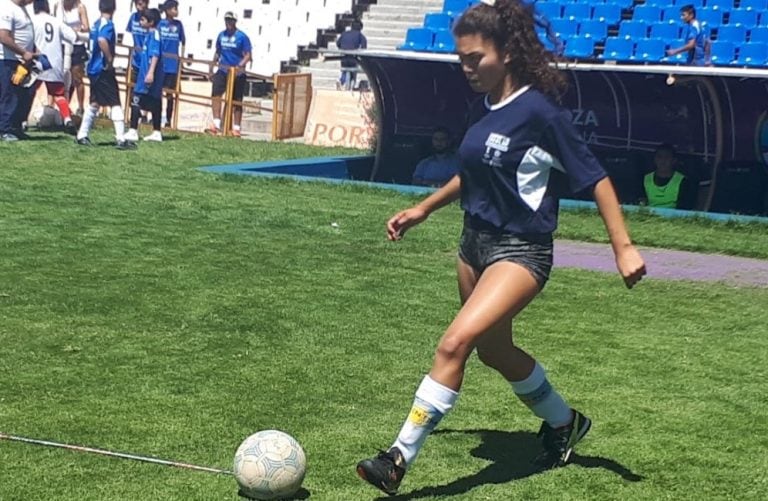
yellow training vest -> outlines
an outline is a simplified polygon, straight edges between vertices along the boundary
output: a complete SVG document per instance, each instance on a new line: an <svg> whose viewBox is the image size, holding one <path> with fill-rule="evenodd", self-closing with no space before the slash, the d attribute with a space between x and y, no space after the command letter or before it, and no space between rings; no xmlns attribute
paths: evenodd
<svg viewBox="0 0 768 501"><path fill-rule="evenodd" d="M648 202L648 206L663 208L676 208L682 182L685 178L681 173L675 172L669 181L665 186L657 186L654 181L654 173L652 172L644 176L644 186Z"/></svg>

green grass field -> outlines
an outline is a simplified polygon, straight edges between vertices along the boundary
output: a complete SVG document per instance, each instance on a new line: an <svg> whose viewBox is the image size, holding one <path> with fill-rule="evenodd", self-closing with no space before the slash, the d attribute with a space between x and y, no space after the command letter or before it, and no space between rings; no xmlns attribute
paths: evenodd
<svg viewBox="0 0 768 501"><path fill-rule="evenodd" d="M36 135L37 140L0 147L0 432L109 449L229 469L235 448L244 437L260 429L277 428L293 434L306 449L309 468L304 485L311 500L366 500L379 496L353 474L356 461L390 445L410 406L415 388L429 367L435 343L458 308L453 261L462 216L456 206L444 209L397 244L384 240L384 221L395 211L413 202L414 198L382 190L202 173L198 166L282 158L338 154L343 151L185 135L162 144L142 144L137 152L77 148L67 136ZM517 341L541 360L553 381L571 403L594 418L594 429L581 445L574 465L537 475L530 468L538 425L501 378L472 358L460 402L429 441L395 499L548 500L764 499L768 490L767 289L647 279L629 292L616 275L556 268L548 287L516 321ZM0 500L237 500L233 478L0 440ZM643 244L768 258L767 226L662 219L635 213L629 221L635 241ZM598 216L584 211L562 214L560 237L604 241ZM106 131L94 139L110 141Z"/></svg>

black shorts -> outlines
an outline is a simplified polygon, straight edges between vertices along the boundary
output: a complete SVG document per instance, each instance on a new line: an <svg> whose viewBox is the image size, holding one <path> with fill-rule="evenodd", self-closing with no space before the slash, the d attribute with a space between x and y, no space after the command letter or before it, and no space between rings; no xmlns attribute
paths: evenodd
<svg viewBox="0 0 768 501"><path fill-rule="evenodd" d="M72 67L81 65L85 65L89 59L89 55L85 46L86 45L74 45L73 50L71 56L71 65Z"/></svg>
<svg viewBox="0 0 768 501"><path fill-rule="evenodd" d="M212 97L220 97L226 92L227 82L227 73L218 72L214 74L212 81ZM247 80L245 73L237 76L234 83L233 96L233 100L238 101L242 101Z"/></svg>
<svg viewBox="0 0 768 501"><path fill-rule="evenodd" d="M134 93L131 99L132 106L138 107L142 110L149 111L156 111L161 108L161 98L160 98L146 94L140 94Z"/></svg>
<svg viewBox="0 0 768 501"><path fill-rule="evenodd" d="M175 90L177 85L178 77L178 73L164 73L163 88Z"/></svg>
<svg viewBox="0 0 768 501"><path fill-rule="evenodd" d="M119 89L114 70L103 71L97 75L89 75L90 81L90 102L95 103L101 106L120 106L121 104Z"/></svg>
<svg viewBox="0 0 768 501"><path fill-rule="evenodd" d="M482 273L489 266L500 261L509 261L520 265L527 269L539 284L543 288L549 278L553 262L553 242L551 234L521 235L480 230L465 225L461 236L458 254L460 259L474 268L478 273Z"/></svg>

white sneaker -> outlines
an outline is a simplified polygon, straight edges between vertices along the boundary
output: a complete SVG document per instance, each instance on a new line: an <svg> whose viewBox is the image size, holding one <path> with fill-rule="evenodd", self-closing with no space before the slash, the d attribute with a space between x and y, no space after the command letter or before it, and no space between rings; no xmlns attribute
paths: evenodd
<svg viewBox="0 0 768 501"><path fill-rule="evenodd" d="M143 138L145 140L143 141L158 142L162 142L163 140L162 133L159 131L153 131L151 134Z"/></svg>
<svg viewBox="0 0 768 501"><path fill-rule="evenodd" d="M139 140L138 133L136 129L129 129L124 135L124 140L129 141L135 142Z"/></svg>

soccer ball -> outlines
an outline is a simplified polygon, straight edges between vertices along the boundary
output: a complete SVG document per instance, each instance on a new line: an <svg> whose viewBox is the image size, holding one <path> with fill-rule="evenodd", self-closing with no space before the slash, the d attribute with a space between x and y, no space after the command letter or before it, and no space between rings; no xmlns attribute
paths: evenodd
<svg viewBox="0 0 768 501"><path fill-rule="evenodd" d="M291 436L283 432L275 430L265 430L254 434L246 438L237 449L234 459L234 474L242 495L256 500L268 500L284 498L294 495L300 487L306 472L306 457L301 445Z"/></svg>
<svg viewBox="0 0 768 501"><path fill-rule="evenodd" d="M37 120L37 127L41 129L52 129L64 125L58 110L46 105L37 113L35 117Z"/></svg>

